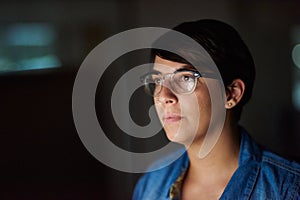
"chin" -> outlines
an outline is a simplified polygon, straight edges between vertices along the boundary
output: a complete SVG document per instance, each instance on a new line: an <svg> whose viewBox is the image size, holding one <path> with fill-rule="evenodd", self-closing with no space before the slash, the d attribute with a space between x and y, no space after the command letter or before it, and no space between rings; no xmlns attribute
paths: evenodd
<svg viewBox="0 0 300 200"><path fill-rule="evenodd" d="M192 135L186 134L181 131L175 130L176 131L165 130L167 138L172 142L178 143L186 146L190 145L194 138Z"/></svg>
<svg viewBox="0 0 300 200"><path fill-rule="evenodd" d="M175 142L177 133L177 130L173 130L167 129L166 128L164 129L167 137L170 141Z"/></svg>

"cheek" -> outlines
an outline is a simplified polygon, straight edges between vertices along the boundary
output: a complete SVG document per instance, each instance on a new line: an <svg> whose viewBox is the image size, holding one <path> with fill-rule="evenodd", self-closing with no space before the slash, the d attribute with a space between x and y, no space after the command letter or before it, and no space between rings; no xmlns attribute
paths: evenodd
<svg viewBox="0 0 300 200"><path fill-rule="evenodd" d="M201 88L196 88L195 93L195 94L197 97L199 110L202 112L206 112L205 113L210 110L211 106L211 102L210 95L208 89L205 84L201 84Z"/></svg>
<svg viewBox="0 0 300 200"><path fill-rule="evenodd" d="M162 117L162 116L164 112L164 110L161 104L160 104L155 101L154 100L154 104L156 111L157 115L161 121Z"/></svg>
<svg viewBox="0 0 300 200"><path fill-rule="evenodd" d="M199 115L200 107L201 107L201 103L198 98L197 95L187 95L189 96L185 96L181 99L179 101L181 108L182 114L187 117L194 117L195 115Z"/></svg>
<svg viewBox="0 0 300 200"><path fill-rule="evenodd" d="M186 97L185 97L179 101L182 104L181 109L183 115L186 116L188 121L191 126L199 127L200 126L204 126L208 123L209 123L211 115L210 110L211 112L211 103L210 98L208 93L199 92L195 92L195 94L193 98L190 97L192 96Z"/></svg>

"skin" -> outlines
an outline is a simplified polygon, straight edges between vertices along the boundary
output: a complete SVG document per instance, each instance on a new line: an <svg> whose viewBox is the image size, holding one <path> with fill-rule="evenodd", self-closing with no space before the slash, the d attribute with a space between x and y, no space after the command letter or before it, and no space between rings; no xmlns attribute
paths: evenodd
<svg viewBox="0 0 300 200"><path fill-rule="evenodd" d="M242 80L238 79L233 80L231 84L226 87L226 101L224 106L227 110L224 126L222 132L218 141L210 153L203 159L199 158L198 153L201 146L210 122L211 110L211 102L208 90L204 78L199 78L195 90L192 94L184 95L175 93L169 89L168 83L164 86L158 96L154 97L155 106L160 120L164 127L166 134L170 141L177 142L186 145L187 150L190 162L182 187L182 199L187 199L191 200L196 199L219 199L238 165L239 145L238 123L235 119L231 109L239 103L244 93L245 86ZM185 68L189 69L193 67L185 64L171 61L156 56L155 60L154 69L162 74L171 73L181 68ZM197 117L200 111L200 121ZM191 141L191 145L187 146Z"/></svg>

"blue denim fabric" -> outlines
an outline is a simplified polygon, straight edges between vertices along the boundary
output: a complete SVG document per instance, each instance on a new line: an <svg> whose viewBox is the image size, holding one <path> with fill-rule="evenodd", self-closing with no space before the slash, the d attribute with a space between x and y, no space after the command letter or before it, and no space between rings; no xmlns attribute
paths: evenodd
<svg viewBox="0 0 300 200"><path fill-rule="evenodd" d="M244 129L241 129L241 139L239 161L239 166L233 175L225 189L220 199L242 199L275 200L280 199L284 200L291 199L300 199L300 165L295 162L289 161L273 153L262 149L255 143ZM188 166L189 161L186 152L180 158L168 166L158 170L144 174L142 178L138 182L134 191L133 200L169 200L169 190L171 186L177 178Z"/></svg>

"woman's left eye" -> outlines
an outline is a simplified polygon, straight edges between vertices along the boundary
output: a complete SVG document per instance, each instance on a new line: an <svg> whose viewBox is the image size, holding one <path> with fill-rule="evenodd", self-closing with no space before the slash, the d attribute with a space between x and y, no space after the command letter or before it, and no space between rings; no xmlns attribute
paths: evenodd
<svg viewBox="0 0 300 200"><path fill-rule="evenodd" d="M183 81L187 81L185 82L190 81L191 81L193 77L192 77L189 75L185 75L181 77L182 82Z"/></svg>

